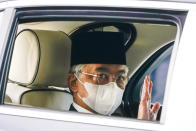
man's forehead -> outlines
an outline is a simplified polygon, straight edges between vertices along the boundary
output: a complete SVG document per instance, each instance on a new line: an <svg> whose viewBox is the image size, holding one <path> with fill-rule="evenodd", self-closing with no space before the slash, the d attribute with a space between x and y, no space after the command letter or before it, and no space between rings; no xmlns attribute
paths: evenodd
<svg viewBox="0 0 196 131"><path fill-rule="evenodd" d="M125 65L115 64L86 64L85 68L83 69L89 72L103 72L114 73L118 72L122 73L126 73L127 71L127 67Z"/></svg>

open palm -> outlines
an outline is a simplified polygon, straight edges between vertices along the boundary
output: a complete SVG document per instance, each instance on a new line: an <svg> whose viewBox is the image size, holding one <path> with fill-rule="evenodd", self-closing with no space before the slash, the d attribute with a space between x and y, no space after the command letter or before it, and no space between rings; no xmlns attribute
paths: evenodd
<svg viewBox="0 0 196 131"><path fill-rule="evenodd" d="M159 110L160 106L161 105L157 102L154 104L152 108L151 107L151 96L153 83L152 82L150 79L151 78L147 75L144 80L141 99L139 106L138 115L138 119L147 120L156 120L157 114Z"/></svg>

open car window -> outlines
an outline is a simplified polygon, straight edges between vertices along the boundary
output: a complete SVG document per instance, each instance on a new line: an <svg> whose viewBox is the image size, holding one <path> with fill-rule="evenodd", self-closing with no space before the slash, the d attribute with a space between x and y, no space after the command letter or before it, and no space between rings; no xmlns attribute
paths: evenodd
<svg viewBox="0 0 196 131"><path fill-rule="evenodd" d="M68 86L67 80L61 78L67 78L70 68L71 58L71 41L73 37L81 33L90 32L123 32L124 36L124 40L122 43L126 47L127 63L129 70L129 74L133 73L133 68L142 68L139 66L145 62L146 58L157 52L157 48L161 48L163 46L167 46L167 43L175 39L177 27L173 25L149 24L125 22L108 22L68 21L50 21L48 22L36 22L20 24L18 26L18 33L15 42L9 76L9 80L7 86L5 103L44 108L68 111L73 103L72 93ZM125 105L122 105L121 110L126 110L130 108L123 109L130 105L125 104L130 102L131 97L135 103L140 104L141 92L144 78L147 74L145 70L143 70L143 75L139 76L138 81L141 83L129 85L133 76L127 76L130 78L123 97L129 97L129 99L124 99ZM166 73L161 80L165 79L162 86L160 86L159 76L155 76L157 71L162 74L168 71L168 66L164 69L152 70L151 64L150 66L145 65L147 71L151 70L152 73L147 73L151 76L152 81L155 83L152 94L152 103L156 101L162 104L162 102L167 75ZM47 27L52 26L54 29L57 25L64 28L59 31L55 31ZM128 117L137 117L137 113L132 116L121 111L119 115L124 115ZM154 93L154 89L163 93ZM153 97L157 96L160 97L158 100ZM153 59L159 63L161 60ZM164 54L166 50L165 49L160 55ZM141 91L136 94L135 90ZM135 88L129 92L130 88ZM61 73L57 74L58 69ZM147 33L151 30L151 34ZM161 37L165 35L165 39ZM142 55L142 51L146 51ZM12 94L15 90L16 94ZM157 83L160 87L160 88L157 87ZM135 59L132 58L134 54Z"/></svg>
<svg viewBox="0 0 196 131"><path fill-rule="evenodd" d="M24 10L19 11L17 26L14 34L15 38L11 43L8 66L8 72L3 103L7 105L11 105L34 109L47 110L52 111L52 110L69 113L69 112L88 115L93 114L96 116L107 116L117 118L148 120L155 122L159 122L161 118L166 85L168 77L167 75L170 65L170 58L173 54L173 47L178 46L176 42L183 27L183 23L173 19L163 14L164 18L155 18L160 16L146 16L149 20L143 19L141 11L139 16L141 19L122 18L118 15L113 18L102 18L102 15L96 14L100 17L93 17L89 16L86 18L77 15L73 18L65 16L58 12L49 12L52 13L58 13L55 20L52 14L48 16L41 11L41 15L46 15L46 18L36 18L36 14L32 17ZM153 106L157 105L155 115L153 118L141 116L141 111L142 101L146 100L149 104L147 110L152 111ZM149 84L144 85L146 80ZM145 94L145 90L150 92ZM84 45L88 42L88 46ZM114 44L119 44L118 47ZM39 10L37 15L39 16Z"/></svg>

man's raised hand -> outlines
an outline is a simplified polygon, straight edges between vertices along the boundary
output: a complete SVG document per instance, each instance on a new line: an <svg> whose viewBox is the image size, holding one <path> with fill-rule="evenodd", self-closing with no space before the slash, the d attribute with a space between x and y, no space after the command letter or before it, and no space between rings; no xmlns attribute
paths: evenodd
<svg viewBox="0 0 196 131"><path fill-rule="evenodd" d="M144 80L142 92L142 94L139 106L138 113L138 119L147 120L156 120L157 114L159 110L160 106L161 105L157 102L154 104L152 108L151 107L151 96L153 83L152 82L150 79L151 78L147 75Z"/></svg>

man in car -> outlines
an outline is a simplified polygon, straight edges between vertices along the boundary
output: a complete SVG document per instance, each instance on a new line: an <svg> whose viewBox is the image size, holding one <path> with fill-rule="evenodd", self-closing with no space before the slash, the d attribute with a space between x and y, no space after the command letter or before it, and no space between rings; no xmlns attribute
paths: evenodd
<svg viewBox="0 0 196 131"><path fill-rule="evenodd" d="M72 46L71 65L71 69L70 73L68 77L68 81L69 87L73 95L73 99L74 101L70 108L71 111L75 111L85 113L99 114L106 115L113 115L117 108L120 106L125 88L128 81L128 68L126 65L126 61L124 45L123 46L124 36L119 32L90 32L86 33L82 33L77 35L72 38ZM144 80L141 99L139 106L138 115L138 119L149 120L155 120L159 109L159 103L155 103L151 110L151 102L152 82L149 76L146 76Z"/></svg>

